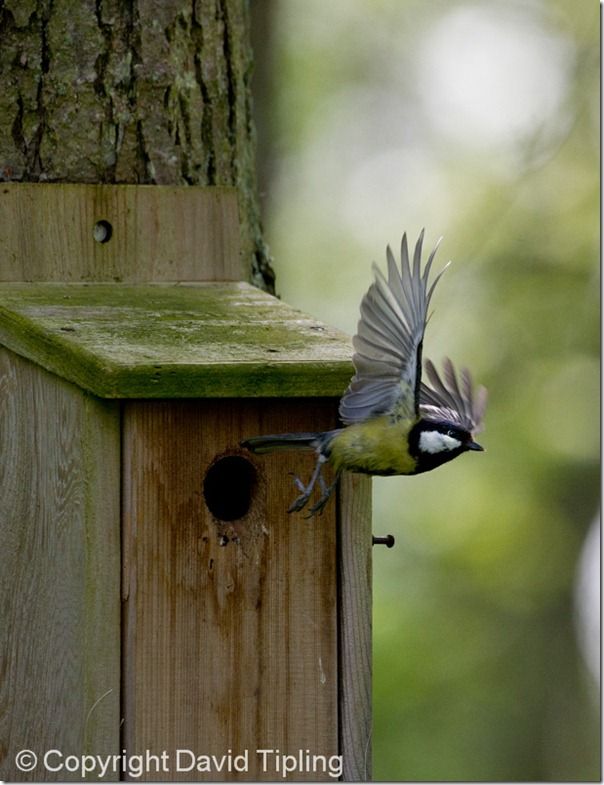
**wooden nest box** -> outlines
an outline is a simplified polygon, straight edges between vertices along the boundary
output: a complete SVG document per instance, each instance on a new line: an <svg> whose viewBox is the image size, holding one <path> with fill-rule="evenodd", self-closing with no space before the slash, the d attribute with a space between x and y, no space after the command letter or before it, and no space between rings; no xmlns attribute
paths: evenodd
<svg viewBox="0 0 604 785"><path fill-rule="evenodd" d="M4 691L0 736L0 778L14 780L81 780L81 770L67 769L68 756L122 756L118 770L109 766L103 777L110 781L133 776L131 754L153 754L139 780L280 780L293 755L299 759L286 779L334 780L321 762L341 759L343 779L365 779L369 776L370 692L370 517L369 480L347 475L322 515L309 519L286 511L297 493L290 472L307 479L315 462L312 452L254 456L239 447L241 439L259 434L330 429L337 425L337 403L351 376L350 344L343 336L241 280L237 193L227 188L5 184L0 186L0 406L2 580ZM21 749L35 752L39 762L30 773L20 770L14 758Z"/></svg>

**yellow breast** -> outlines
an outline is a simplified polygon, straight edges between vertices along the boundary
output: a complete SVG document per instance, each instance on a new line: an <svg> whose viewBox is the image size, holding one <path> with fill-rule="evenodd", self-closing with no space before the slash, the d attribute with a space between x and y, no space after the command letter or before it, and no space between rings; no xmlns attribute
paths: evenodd
<svg viewBox="0 0 604 785"><path fill-rule="evenodd" d="M348 426L334 436L330 444L330 459L336 470L347 469L345 470L374 474L412 474L416 467L416 459L408 452L408 435L415 422L402 420L393 422L390 417L385 415Z"/></svg>

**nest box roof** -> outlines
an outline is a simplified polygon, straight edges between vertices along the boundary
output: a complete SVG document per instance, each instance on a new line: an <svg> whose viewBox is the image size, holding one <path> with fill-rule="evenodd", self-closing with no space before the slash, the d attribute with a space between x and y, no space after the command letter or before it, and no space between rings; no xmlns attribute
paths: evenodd
<svg viewBox="0 0 604 785"><path fill-rule="evenodd" d="M340 396L344 391L352 374L350 339L342 333L316 321L247 283L151 284L91 283L0 283L0 344L102 398L299 397Z"/></svg>

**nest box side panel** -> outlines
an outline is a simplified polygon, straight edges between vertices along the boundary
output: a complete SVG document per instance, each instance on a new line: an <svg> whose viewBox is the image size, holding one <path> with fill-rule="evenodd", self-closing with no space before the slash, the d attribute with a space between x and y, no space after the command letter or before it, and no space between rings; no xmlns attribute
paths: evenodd
<svg viewBox="0 0 604 785"><path fill-rule="evenodd" d="M371 779L372 689L372 571L371 478L360 474L344 473L340 479L338 494L340 508L338 545L340 593L339 607L340 665L340 750L343 761L343 780L347 782L367 782Z"/></svg>
<svg viewBox="0 0 604 785"><path fill-rule="evenodd" d="M0 605L2 609L2 676L0 698L1 779L80 779L80 775L63 770L54 774L44 771L41 761L46 750L59 749L64 754L119 754L120 659L119 530L120 455L119 410L117 404L99 401L9 351L0 348L0 496L2 503L0 534L3 555L0 561ZM38 767L28 775L15 768L15 753L26 748L38 754Z"/></svg>
<svg viewBox="0 0 604 785"><path fill-rule="evenodd" d="M305 750L330 757L338 753L338 722L337 543L335 498L322 515L309 520L286 512L297 492L290 471L307 478L314 465L314 454L295 452L254 457L237 447L242 438L260 433L323 429L336 425L336 401L332 399L254 400L195 400L126 402L124 412L124 716L124 740L127 751L188 749L204 755L248 754L245 770L176 771L173 757L169 774L150 772L149 779L282 780L275 757L267 756L266 767L256 749L269 749L296 754ZM208 468L234 457L252 466L251 475L226 462L227 472L217 486L227 499L240 498L242 477L251 481L250 511L232 522L215 517L206 505ZM290 779L332 779L321 771L298 771Z"/></svg>

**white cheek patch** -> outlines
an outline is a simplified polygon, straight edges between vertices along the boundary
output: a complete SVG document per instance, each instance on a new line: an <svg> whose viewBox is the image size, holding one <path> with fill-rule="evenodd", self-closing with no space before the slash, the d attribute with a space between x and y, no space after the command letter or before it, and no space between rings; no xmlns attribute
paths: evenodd
<svg viewBox="0 0 604 785"><path fill-rule="evenodd" d="M455 450L461 446L461 442L453 437L441 433L437 431L425 431L420 434L419 443L419 447L421 451L433 454L438 452Z"/></svg>

